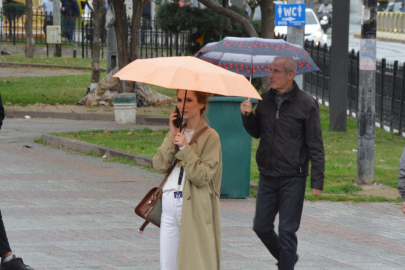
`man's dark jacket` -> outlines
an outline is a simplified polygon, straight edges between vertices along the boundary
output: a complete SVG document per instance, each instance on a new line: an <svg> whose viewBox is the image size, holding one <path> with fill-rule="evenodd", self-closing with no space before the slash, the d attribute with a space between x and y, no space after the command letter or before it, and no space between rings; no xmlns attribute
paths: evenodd
<svg viewBox="0 0 405 270"><path fill-rule="evenodd" d="M62 0L62 7L63 7L66 9L63 11L63 15L66 16L72 17L76 17L80 15L80 10L78 4L76 0Z"/></svg>
<svg viewBox="0 0 405 270"><path fill-rule="evenodd" d="M2 123L5 117L4 108L2 104L1 93L0 95L0 128L1 130Z"/></svg>
<svg viewBox="0 0 405 270"><path fill-rule="evenodd" d="M253 138L260 138L260 142L257 152L256 159L260 173L267 176L274 177L296 176L305 177L309 175L309 160L311 160L311 188L323 190L324 174L324 152L320 121L319 108L317 101L308 94L300 90L294 81L294 86L289 92L288 99L283 102L277 112L274 90L268 91L261 95L263 100L259 100L255 113L252 113L247 116L242 116L243 123L246 130Z"/></svg>

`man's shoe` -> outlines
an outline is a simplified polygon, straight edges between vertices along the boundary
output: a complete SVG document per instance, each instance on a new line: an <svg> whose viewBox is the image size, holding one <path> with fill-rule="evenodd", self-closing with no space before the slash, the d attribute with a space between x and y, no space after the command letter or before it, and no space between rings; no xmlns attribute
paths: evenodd
<svg viewBox="0 0 405 270"><path fill-rule="evenodd" d="M2 260L0 267L1 270L34 270L33 268L25 264L24 263L22 259L13 255L13 259L7 262L3 262Z"/></svg>
<svg viewBox="0 0 405 270"><path fill-rule="evenodd" d="M294 267L295 265L298 261L299 260L299 256L300 255L296 254L295 262L294 263ZM276 264L278 267L278 262Z"/></svg>

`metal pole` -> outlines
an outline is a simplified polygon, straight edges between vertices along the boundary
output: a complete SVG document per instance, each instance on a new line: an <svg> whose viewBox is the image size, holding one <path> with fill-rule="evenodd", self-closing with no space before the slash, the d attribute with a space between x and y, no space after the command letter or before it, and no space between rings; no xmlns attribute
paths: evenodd
<svg viewBox="0 0 405 270"><path fill-rule="evenodd" d="M60 0L54 0L53 3L53 25L57 26L61 26L61 19ZM61 57L62 54L61 49L61 44L57 44L55 45L54 56L57 57Z"/></svg>
<svg viewBox="0 0 405 270"><path fill-rule="evenodd" d="M304 48L304 38L305 26L301 27L288 27L287 30L287 42L298 45ZM301 75L295 76L295 80L297 84L300 89L303 89L304 83L304 77ZM304 4L306 0L289 0L288 3L291 4ZM305 12L305 11L306 10L302 11Z"/></svg>
<svg viewBox="0 0 405 270"><path fill-rule="evenodd" d="M376 80L376 36L377 14L377 0L363 0L363 5L361 37L360 59L359 96L358 119L358 130L357 134L358 138L357 165L357 180L359 184L373 184L374 180L374 154L375 132L375 102Z"/></svg>
<svg viewBox="0 0 405 270"><path fill-rule="evenodd" d="M336 19L335 23L333 23L332 34L332 45L333 49L331 53L331 63L330 86L330 95L329 99L330 107L330 117L329 121L330 125L330 130L335 131L347 131L347 100L348 78L348 74L347 70L348 64L348 60L349 24L350 4L349 0L333 1L333 13L332 17Z"/></svg>

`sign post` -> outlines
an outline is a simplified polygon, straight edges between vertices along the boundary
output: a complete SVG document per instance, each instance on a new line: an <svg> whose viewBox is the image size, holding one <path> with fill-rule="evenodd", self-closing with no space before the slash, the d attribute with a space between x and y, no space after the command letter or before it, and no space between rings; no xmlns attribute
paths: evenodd
<svg viewBox="0 0 405 270"><path fill-rule="evenodd" d="M294 44L299 45L304 48L304 43L305 21L305 5L304 0L290 0L289 3L291 4L279 5L275 5L275 16L276 26L287 26L287 42ZM295 80L300 89L302 89L304 84L303 77L302 75L295 76Z"/></svg>

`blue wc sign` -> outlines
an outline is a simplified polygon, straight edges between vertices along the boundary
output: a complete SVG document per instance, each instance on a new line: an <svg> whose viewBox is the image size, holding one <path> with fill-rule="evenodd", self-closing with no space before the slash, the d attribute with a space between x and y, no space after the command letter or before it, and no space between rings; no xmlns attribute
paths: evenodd
<svg viewBox="0 0 405 270"><path fill-rule="evenodd" d="M282 4L280 5L275 5L275 26L289 26L296 27L305 26L305 4Z"/></svg>

